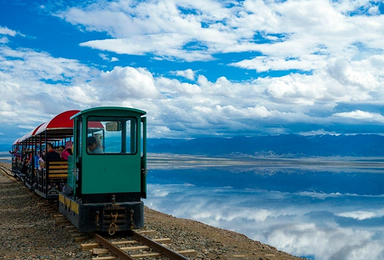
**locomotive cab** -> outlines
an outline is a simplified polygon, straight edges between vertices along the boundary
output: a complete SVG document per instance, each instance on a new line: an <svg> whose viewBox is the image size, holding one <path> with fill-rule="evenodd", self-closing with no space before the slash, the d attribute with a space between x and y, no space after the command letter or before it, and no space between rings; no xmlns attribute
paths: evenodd
<svg viewBox="0 0 384 260"><path fill-rule="evenodd" d="M122 231L143 227L144 217L144 206L141 199L146 197L146 121L145 112L137 109L109 107L95 108L82 111L71 117L74 121L73 134L73 153L68 159L68 179L65 187L59 197L59 210L82 232L98 231L106 231L112 234L118 231Z"/></svg>

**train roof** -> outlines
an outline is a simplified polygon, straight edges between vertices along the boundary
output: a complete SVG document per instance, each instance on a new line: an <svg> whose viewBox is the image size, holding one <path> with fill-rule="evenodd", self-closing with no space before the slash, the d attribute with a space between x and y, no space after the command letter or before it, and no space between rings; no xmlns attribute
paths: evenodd
<svg viewBox="0 0 384 260"><path fill-rule="evenodd" d="M71 110L60 113L49 121L39 126L34 135L38 135L46 131L53 130L59 130L72 129L73 127L73 120L70 118L74 115L80 112L80 110Z"/></svg>
<svg viewBox="0 0 384 260"><path fill-rule="evenodd" d="M146 114L146 112L142 110L132 108L124 107L97 107L95 108L91 108L80 111L76 114L71 117L71 119L72 119L81 115L103 110L104 111L114 111L112 110L119 111L127 111L139 114L142 116Z"/></svg>
<svg viewBox="0 0 384 260"><path fill-rule="evenodd" d="M20 138L16 140L13 144L16 144L24 141L35 135L40 126L44 125L42 124L40 124L40 125L26 134Z"/></svg>
<svg viewBox="0 0 384 260"><path fill-rule="evenodd" d="M17 145L19 142L20 138L19 138L15 140L12 145Z"/></svg>
<svg viewBox="0 0 384 260"><path fill-rule="evenodd" d="M25 141L34 136L48 134L50 139L55 138L69 136L73 134L73 119L78 116L86 114L91 114L98 111L106 111L110 112L115 111L127 111L138 114L142 116L146 114L146 112L138 109L123 107L97 107L95 108L91 108L80 111L81 110L69 110L61 113L57 115L49 121L41 124L37 127L26 134L20 138L16 139L13 144L14 145ZM93 122L88 126L95 129L102 129L103 125L97 122Z"/></svg>

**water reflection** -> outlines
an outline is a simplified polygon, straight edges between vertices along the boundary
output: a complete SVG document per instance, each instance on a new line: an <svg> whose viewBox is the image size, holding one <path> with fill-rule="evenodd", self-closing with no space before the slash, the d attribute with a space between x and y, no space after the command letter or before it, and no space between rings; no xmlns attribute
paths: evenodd
<svg viewBox="0 0 384 260"><path fill-rule="evenodd" d="M314 259L384 259L384 215L383 196L384 172L381 159L370 160L345 158L341 160L313 159L288 163L283 160L273 159L278 163L274 164L269 160L265 163L251 164L246 159L243 165L240 160L212 162L199 164L199 158L191 158L183 160L164 158L164 164L161 164L161 159L157 157L154 161L150 160L148 178L148 198L145 202L149 207L178 217L194 219L214 226L239 232L253 239L269 244L289 253Z"/></svg>

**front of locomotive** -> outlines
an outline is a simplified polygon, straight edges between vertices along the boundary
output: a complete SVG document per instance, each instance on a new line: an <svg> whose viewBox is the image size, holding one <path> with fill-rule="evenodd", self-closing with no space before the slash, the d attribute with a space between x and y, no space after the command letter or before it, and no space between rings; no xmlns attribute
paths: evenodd
<svg viewBox="0 0 384 260"><path fill-rule="evenodd" d="M73 117L74 121L74 134L73 153L68 162L68 179L67 184L59 197L59 209L81 232L101 231L113 234L118 231L126 231L135 228L142 228L144 224L144 206L141 198L146 198L146 123L145 112L137 109L110 107L88 109L83 111Z"/></svg>

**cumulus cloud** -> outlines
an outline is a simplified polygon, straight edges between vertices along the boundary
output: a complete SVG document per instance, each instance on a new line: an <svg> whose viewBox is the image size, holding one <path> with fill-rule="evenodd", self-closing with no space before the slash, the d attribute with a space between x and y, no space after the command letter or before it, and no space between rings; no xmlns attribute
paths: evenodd
<svg viewBox="0 0 384 260"><path fill-rule="evenodd" d="M66 101L65 87L68 82L73 83L91 71L88 67L80 64L78 61L61 58L55 58L46 53L36 51L29 49L12 49L3 45L0 49L0 86L4 103L3 108L10 116L15 113L19 116L21 121L28 122L35 122L36 126L45 120L42 119L48 115L60 113L67 108ZM8 116L1 119L2 122L8 122L13 118Z"/></svg>
<svg viewBox="0 0 384 260"><path fill-rule="evenodd" d="M93 83L98 86L103 92L100 96L108 100L139 99L145 98L149 99L153 99L159 97L160 93L156 88L154 84L154 80L152 74L145 69L141 68L136 69L131 67L115 67L112 71L102 72L100 78L96 79Z"/></svg>

